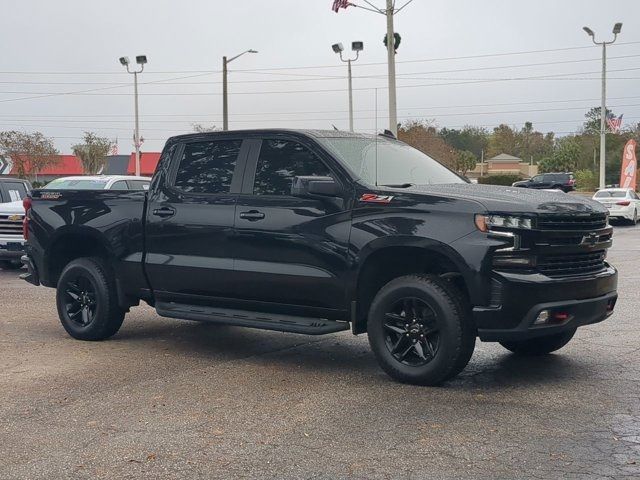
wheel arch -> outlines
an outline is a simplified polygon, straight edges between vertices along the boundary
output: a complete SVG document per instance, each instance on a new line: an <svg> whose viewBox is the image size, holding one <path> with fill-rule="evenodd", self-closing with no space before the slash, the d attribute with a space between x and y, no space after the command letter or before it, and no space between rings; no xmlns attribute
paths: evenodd
<svg viewBox="0 0 640 480"><path fill-rule="evenodd" d="M433 273L448 279L456 286L464 297L468 300L470 280L465 276L470 269L464 259L450 246L436 240L407 236L405 237L386 237L375 240L362 249L358 263L359 267L355 275L354 287L350 294L352 305L352 331L357 334L365 332L369 307L379 289L393 279L405 275L425 273Z"/></svg>

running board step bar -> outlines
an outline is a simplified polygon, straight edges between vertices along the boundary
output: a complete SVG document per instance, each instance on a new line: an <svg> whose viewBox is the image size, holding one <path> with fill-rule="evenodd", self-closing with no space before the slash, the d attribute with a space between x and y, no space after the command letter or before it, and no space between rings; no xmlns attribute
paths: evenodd
<svg viewBox="0 0 640 480"><path fill-rule="evenodd" d="M278 331L314 335L322 335L346 330L350 328L348 323L317 318L303 317L238 310L175 303L156 302L156 310L159 315L165 317L200 321Z"/></svg>

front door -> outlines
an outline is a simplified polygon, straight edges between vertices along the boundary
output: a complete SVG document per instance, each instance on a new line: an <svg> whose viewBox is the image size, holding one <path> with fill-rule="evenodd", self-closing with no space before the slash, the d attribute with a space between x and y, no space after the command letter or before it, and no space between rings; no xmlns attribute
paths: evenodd
<svg viewBox="0 0 640 480"><path fill-rule="evenodd" d="M233 266L233 245L232 240L237 198L241 188L242 178L248 147L240 137L218 137L214 140L203 138L176 145L170 168L163 174L166 178L151 189L147 210L145 267L151 286L157 299L198 303L210 303L214 297L225 297L234 295Z"/></svg>
<svg viewBox="0 0 640 480"><path fill-rule="evenodd" d="M350 193L345 185L344 198L301 198L290 195L293 176L336 176L323 160L319 151L299 140L279 137L264 138L256 144L249 157L243 187L243 194L239 196L236 212L235 268L238 280L237 289L240 298L253 301L337 310L346 310L345 278L348 268L348 244L351 221L347 206Z"/></svg>

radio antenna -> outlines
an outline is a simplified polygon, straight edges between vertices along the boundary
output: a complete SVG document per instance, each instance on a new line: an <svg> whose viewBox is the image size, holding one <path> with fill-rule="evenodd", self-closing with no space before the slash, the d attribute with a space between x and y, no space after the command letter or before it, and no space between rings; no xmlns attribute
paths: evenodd
<svg viewBox="0 0 640 480"><path fill-rule="evenodd" d="M377 125L378 119L378 90L379 89L375 88L375 130L374 134L375 140L375 186L378 187L378 123Z"/></svg>

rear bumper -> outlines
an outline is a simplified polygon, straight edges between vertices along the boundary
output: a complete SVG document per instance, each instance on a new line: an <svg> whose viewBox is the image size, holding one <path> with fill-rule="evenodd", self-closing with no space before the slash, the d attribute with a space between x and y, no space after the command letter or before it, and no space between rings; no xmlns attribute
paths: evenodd
<svg viewBox="0 0 640 480"><path fill-rule="evenodd" d="M497 274L492 281L494 286L492 303L496 306L482 307L475 307L473 313L480 340L487 341L521 340L554 334L581 326L603 321L611 315L617 299L617 271L610 265L603 272L583 277L552 279L543 275ZM535 324L539 314L545 310L550 314L550 320L543 324Z"/></svg>

